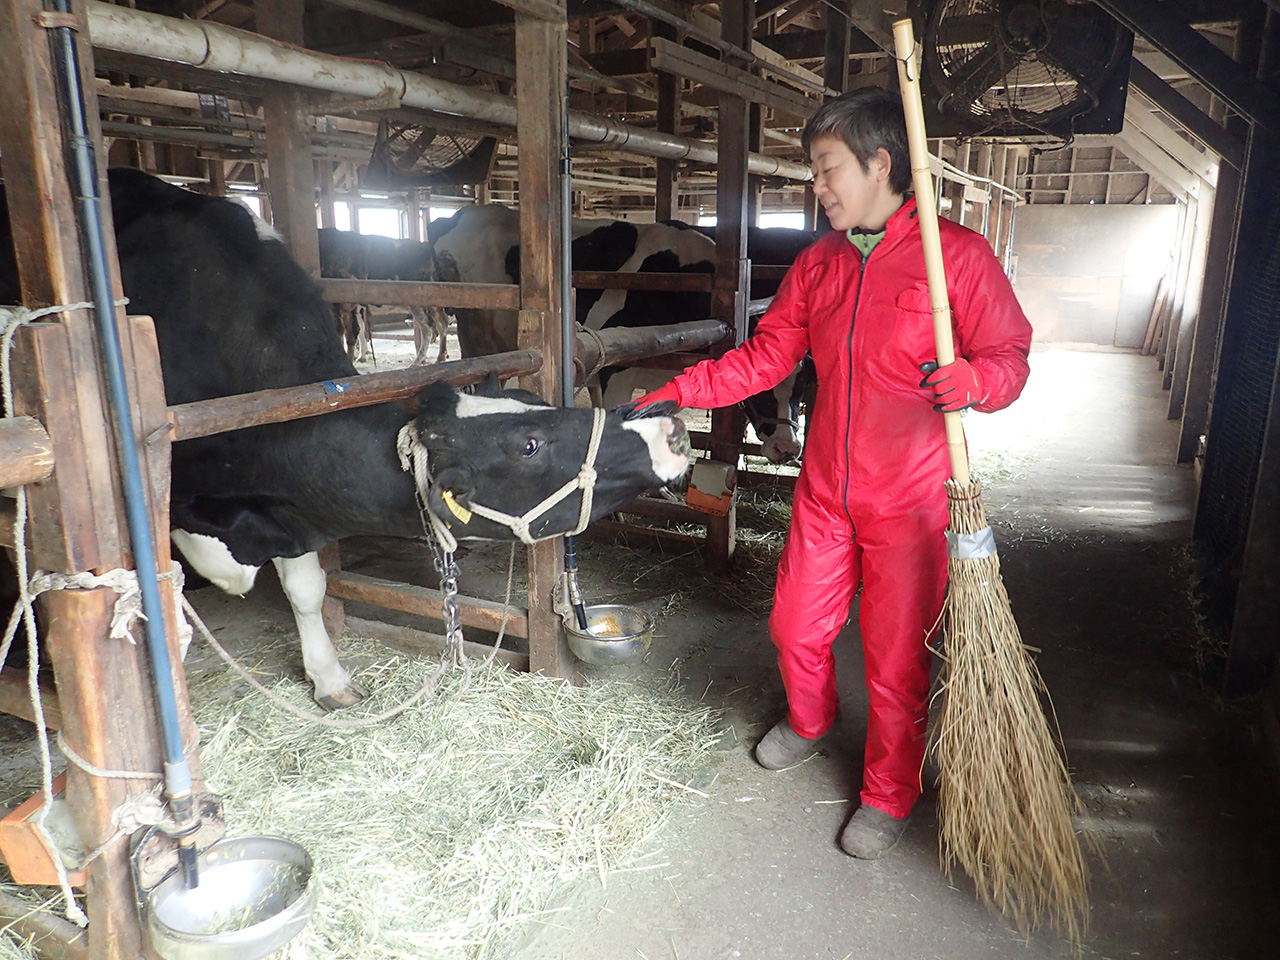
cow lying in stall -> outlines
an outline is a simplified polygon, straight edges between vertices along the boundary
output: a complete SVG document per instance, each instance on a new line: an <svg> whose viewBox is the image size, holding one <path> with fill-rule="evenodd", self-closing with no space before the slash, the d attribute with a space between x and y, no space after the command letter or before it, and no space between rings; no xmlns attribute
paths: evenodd
<svg viewBox="0 0 1280 960"><path fill-rule="evenodd" d="M191 568L229 593L247 593L261 565L273 561L298 625L305 669L317 701L327 709L351 705L365 696L343 668L320 618L326 579L315 552L324 544L353 535L411 537L424 529L413 481L397 459L397 436L411 417L402 406L387 403L183 441L173 445L171 519L172 538ZM131 312L154 317L169 405L355 376L318 288L277 239L240 204L183 190L135 169L112 169L108 178L122 277ZM532 508L579 473L592 435L593 411L547 407L521 391L466 396L445 383L424 390L412 431L428 451L436 482L424 498L458 538L513 539L512 530L479 520L464 525L443 507L445 489L457 503L496 505L517 515ZM681 421L668 415L631 420L610 413L601 426L591 518L606 516L643 491L676 481L689 467L689 442ZM580 494L574 493L546 512L530 532L540 538L574 530L579 521ZM16 267L9 247L0 250L0 302L18 302ZM8 223L0 183L0 222Z"/></svg>
<svg viewBox="0 0 1280 960"><path fill-rule="evenodd" d="M586 271L713 273L716 244L686 224L574 219L572 223L572 269ZM431 238L439 280L512 284L519 281L519 212L496 204L462 208L451 218L432 221ZM703 319L710 315L710 299L707 293L583 289L576 296L576 321L589 329L650 326ZM803 386L796 383L803 366L772 391L759 393L742 404L762 444L762 453L776 464L797 457L801 451L797 422ZM473 357L516 349L516 312L463 309L456 312L462 356ZM605 408L628 402L636 389L654 390L671 377L661 370L607 368L599 372ZM760 296L771 296L778 284L774 281L770 290Z"/></svg>
<svg viewBox="0 0 1280 960"><path fill-rule="evenodd" d="M413 240L399 240L321 227L318 233L322 277L372 280L435 281L434 262L430 245ZM415 364L426 363L430 344L439 340L436 362L443 362L447 357L448 316L442 307L408 307L412 317L415 346ZM371 323L368 304L334 304L337 323L347 342L349 355L354 359L364 359L366 348L373 358Z"/></svg>

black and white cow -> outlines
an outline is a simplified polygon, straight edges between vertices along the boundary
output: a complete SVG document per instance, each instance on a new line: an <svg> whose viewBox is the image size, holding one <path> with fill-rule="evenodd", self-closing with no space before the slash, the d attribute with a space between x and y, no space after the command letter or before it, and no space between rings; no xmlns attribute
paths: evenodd
<svg viewBox="0 0 1280 960"><path fill-rule="evenodd" d="M318 232L321 275L327 278L416 281L436 280L431 244L408 239L400 240L322 227ZM447 341L448 317L441 307L409 307L415 336L415 363L426 362L429 345L438 340L436 363L447 359ZM349 353L354 358L363 358L366 348L372 353L369 307L364 304L335 304L338 323L347 341Z"/></svg>
<svg viewBox="0 0 1280 960"><path fill-rule="evenodd" d="M633 272L714 272L715 241L699 229L674 220L647 224L624 221L573 220L572 254L574 270ZM450 219L433 221L431 236L440 279L510 284L519 280L519 211L493 204L463 208ZM654 291L580 290L576 299L576 320L594 331L619 326L648 326L702 319L710 314L709 294ZM798 401L804 389L793 375L773 389L744 400L743 407L762 442L762 452L773 463L797 457L802 449L798 434ZM461 310L457 312L459 341L465 358L516 349L517 314L513 311ZM629 401L636 389L653 390L671 376L655 369L601 370L604 406L609 407ZM786 231L787 237L754 229L762 254L782 258L775 262L789 264L803 246L794 247L801 231ZM776 280L768 290L759 296L770 296L777 288Z"/></svg>
<svg viewBox="0 0 1280 960"><path fill-rule="evenodd" d="M327 543L352 535L414 537L424 530L412 480L398 462L397 436L412 416L399 404L381 404L179 442L173 446L171 520L173 541L194 570L233 595L249 591L261 565L274 561L302 639L304 667L321 705L331 708L353 704L363 695L341 665L320 618L326 580L315 550ZM137 170L112 169L110 191L123 284L132 312L154 317L169 404L351 377L356 374L316 286L270 229L233 201L190 193ZM423 392L413 431L427 450L436 481L427 499L459 538L512 539L511 529L461 523L441 506L444 488L457 504L494 504L516 515L529 510L578 474L591 439L593 411L538 406L527 393L469 396L440 383ZM592 519L611 513L641 492L677 480L688 468L688 439L679 420L664 415L625 422L616 412L605 418L597 457ZM533 533L539 537L572 530L579 521L580 494L574 493L545 515ZM0 284L16 300L16 281Z"/></svg>
<svg viewBox="0 0 1280 960"><path fill-rule="evenodd" d="M802 451L800 424L801 409L806 397L816 386L816 369L811 358L806 356L792 375L775 387L771 394L758 394L743 402L742 407L762 444L762 451L771 462L778 462L798 458ZM769 265L790 267L801 252L818 239L818 232L791 228L765 228L748 225L747 230L747 255L753 267ZM749 298L754 302L775 296L781 282L779 278L758 278L752 277ZM661 221L677 228L694 230L715 241L716 226L692 226L679 221Z"/></svg>
<svg viewBox="0 0 1280 960"><path fill-rule="evenodd" d="M665 225L598 219L572 220L572 269L584 271L711 273L714 269L715 248L705 237ZM519 283L519 211L499 205L476 205L462 208L451 217L432 221L430 233L439 279L449 281L500 283ZM709 315L709 295L623 290L580 290L576 299L576 320L594 331L614 326L638 326L704 319ZM459 341L464 358L516 350L517 312L465 310L457 311Z"/></svg>

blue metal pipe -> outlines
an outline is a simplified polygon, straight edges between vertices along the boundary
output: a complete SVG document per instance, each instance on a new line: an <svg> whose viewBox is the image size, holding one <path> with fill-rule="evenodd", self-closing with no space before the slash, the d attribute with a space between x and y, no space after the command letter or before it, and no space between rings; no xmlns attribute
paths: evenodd
<svg viewBox="0 0 1280 960"><path fill-rule="evenodd" d="M60 26L52 30L63 103L71 183L78 213L78 225L87 265L90 290L107 381L110 406L122 462L125 506L145 618L145 627L159 709L164 752L165 790L178 825L195 828L191 773L184 752L162 606L159 595L152 534L127 386L105 251L105 237L101 211L95 145L88 132L79 58L72 29ZM195 846L180 843L179 852L188 886L198 885ZM69 14L69 0L52 0L55 11Z"/></svg>
<svg viewBox="0 0 1280 960"><path fill-rule="evenodd" d="M572 284L572 223L571 156L568 117L568 85L566 81L562 127L562 154L560 174L562 201L562 340L561 351L562 383L562 406L569 407L574 406L574 345L576 337L575 311ZM579 628L585 632L588 628L588 623L578 584L578 564L575 535L565 537L565 565L570 600Z"/></svg>

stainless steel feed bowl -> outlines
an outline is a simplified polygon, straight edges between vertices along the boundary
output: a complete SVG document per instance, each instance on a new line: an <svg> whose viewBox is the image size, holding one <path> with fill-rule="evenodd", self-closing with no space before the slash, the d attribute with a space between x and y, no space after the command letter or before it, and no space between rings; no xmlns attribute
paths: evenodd
<svg viewBox="0 0 1280 960"><path fill-rule="evenodd" d="M597 665L612 665L640 657L648 650L656 623L647 613L635 607L619 604L599 604L585 607L588 628L584 631L579 626L572 612L565 622L568 644L575 656L586 662Z"/></svg>
<svg viewBox="0 0 1280 960"><path fill-rule="evenodd" d="M314 909L317 893L311 858L304 848L281 837L253 836L220 840L199 855L199 886L187 889L180 870L159 883L148 892L148 927L155 951L166 960L256 960L281 948L306 926Z"/></svg>

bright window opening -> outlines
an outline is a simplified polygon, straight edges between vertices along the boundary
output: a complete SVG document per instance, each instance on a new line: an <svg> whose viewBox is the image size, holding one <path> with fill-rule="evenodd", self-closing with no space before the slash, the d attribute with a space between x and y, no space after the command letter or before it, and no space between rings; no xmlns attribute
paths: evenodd
<svg viewBox="0 0 1280 960"><path fill-rule="evenodd" d="M771 213L761 214L759 218L759 226L763 228L781 228L804 229L804 215L801 211L792 213Z"/></svg>

